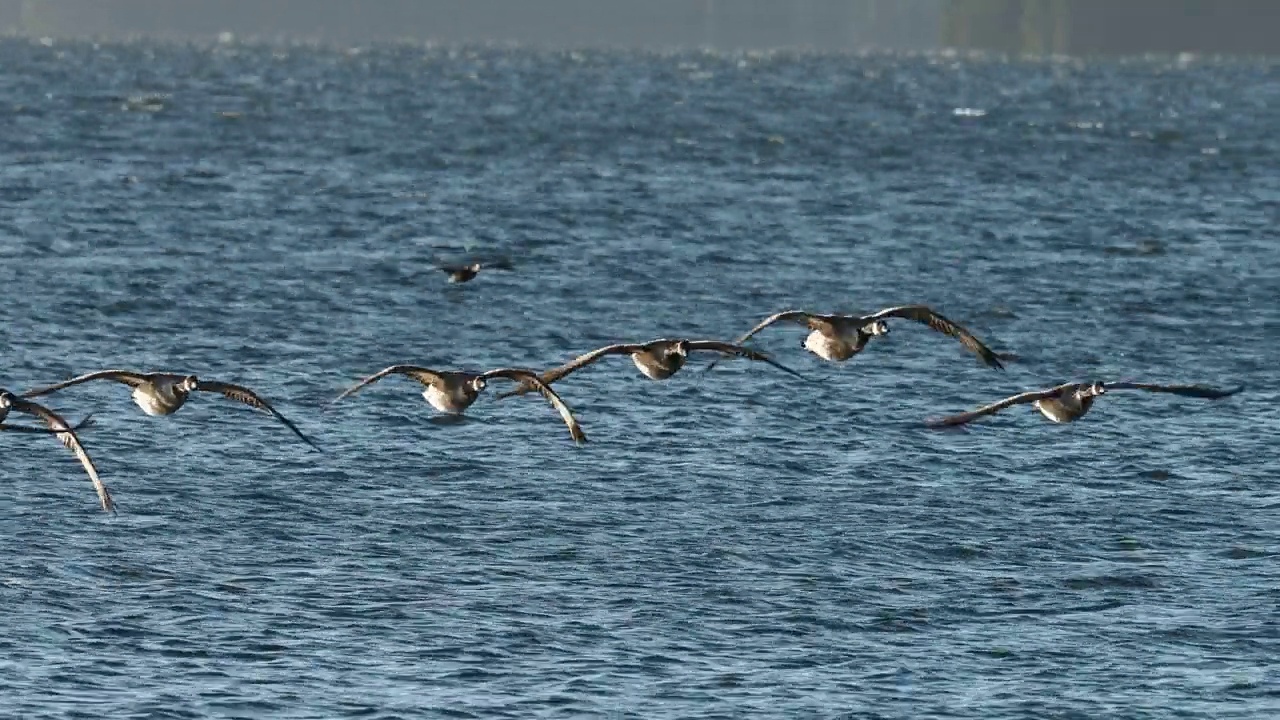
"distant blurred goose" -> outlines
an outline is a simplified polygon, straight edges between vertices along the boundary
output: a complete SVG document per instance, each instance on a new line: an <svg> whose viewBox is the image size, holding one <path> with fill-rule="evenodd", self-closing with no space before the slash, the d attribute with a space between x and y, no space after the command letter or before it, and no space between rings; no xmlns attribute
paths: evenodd
<svg viewBox="0 0 1280 720"><path fill-rule="evenodd" d="M962 326L949 320L926 306L910 305L886 308L870 315L858 316L811 313L797 310L783 311L770 316L735 341L739 345L770 325L784 321L805 325L810 331L801 346L825 360L838 362L847 360L862 351L873 336L888 335L889 327L885 320L893 317L913 320L956 339L966 348L978 355L985 364L996 369L1003 369L1003 365L995 353ZM716 359L707 369L714 366L721 359Z"/></svg>
<svg viewBox="0 0 1280 720"><path fill-rule="evenodd" d="M475 262L464 265L444 265L437 268L448 275L448 283L465 283L475 278L482 269L492 269L511 270L512 266L509 261L499 260L485 263Z"/></svg>
<svg viewBox="0 0 1280 720"><path fill-rule="evenodd" d="M114 511L114 503L108 489L101 480L91 459L81 444L75 430L88 425L88 417L74 428L56 413L36 403L24 400L5 390L0 390L0 429L21 432L44 432L38 428L4 425L3 422L13 410L37 417L44 421L60 442L74 453L90 478L104 511Z"/></svg>
<svg viewBox="0 0 1280 720"><path fill-rule="evenodd" d="M367 377L338 396L334 403L391 374L401 374L416 380L426 387L422 395L437 410L451 414L460 414L474 403L491 379L498 378L524 383L535 389L558 411L575 441L586 442L586 436L568 407L556 393L539 380L537 374L530 370L507 368L496 369L481 373L438 371L411 365L393 365Z"/></svg>
<svg viewBox="0 0 1280 720"><path fill-rule="evenodd" d="M149 416L168 416L182 407L191 393L196 391L220 393L226 398L237 401L266 412L281 422L303 441L316 450L321 449L265 400L248 388L228 383L200 380L194 375L186 375L162 373L143 373L114 369L85 374L66 381L26 392L22 396L30 398L49 394L70 386L96 380L109 380L132 387L132 399Z"/></svg>
<svg viewBox="0 0 1280 720"><path fill-rule="evenodd" d="M610 355L629 355L637 368L647 377L654 380L663 380L672 376L683 367L690 352L700 351L717 352L747 358L754 361L764 362L802 379L802 375L759 352L735 344L718 341L678 339L657 339L641 344L616 344L603 347L580 356L561 366L542 373L540 377L542 383L549 385L576 371ZM498 399L529 392L533 388L523 383L514 390L500 395Z"/></svg>
<svg viewBox="0 0 1280 720"><path fill-rule="evenodd" d="M1201 385L1166 385L1126 382L1094 383L1069 383L1042 390L1021 393L971 411L946 417L926 420L928 427L944 427L964 424L984 416L993 414L1013 405L1029 403L1044 416L1055 423L1072 422L1084 416L1091 408L1095 399L1109 391L1122 390L1141 390L1210 399L1216 399L1233 395L1243 390L1244 386L1224 390Z"/></svg>

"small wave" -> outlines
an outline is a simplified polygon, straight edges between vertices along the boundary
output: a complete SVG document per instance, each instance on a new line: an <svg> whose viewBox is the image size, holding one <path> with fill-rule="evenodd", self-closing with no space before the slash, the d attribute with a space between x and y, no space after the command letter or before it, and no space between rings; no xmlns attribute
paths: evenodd
<svg viewBox="0 0 1280 720"><path fill-rule="evenodd" d="M1123 589L1156 589L1162 586L1156 577L1142 574L1132 575L1107 575L1075 577L1067 579L1063 584L1068 588L1074 590L1093 590L1114 588Z"/></svg>

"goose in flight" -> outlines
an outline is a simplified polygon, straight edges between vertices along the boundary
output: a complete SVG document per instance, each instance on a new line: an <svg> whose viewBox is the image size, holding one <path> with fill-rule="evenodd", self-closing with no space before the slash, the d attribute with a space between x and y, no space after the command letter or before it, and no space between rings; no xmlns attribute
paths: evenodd
<svg viewBox="0 0 1280 720"><path fill-rule="evenodd" d="M265 400L248 388L234 384L214 381L200 380L194 375L186 375L163 373L142 373L123 370L104 370L83 375L58 383L26 392L23 397L31 398L49 394L70 386L96 380L109 380L132 387L132 399L148 416L166 416L175 412L183 406L191 393L196 391L220 393L225 397L266 412L281 422L303 441L316 450L321 449L290 421L277 411Z"/></svg>
<svg viewBox="0 0 1280 720"><path fill-rule="evenodd" d="M438 371L411 365L393 365L371 375L345 391L335 399L334 403L391 374L400 374L410 377L425 386L422 395L433 407L442 412L452 414L460 414L474 403L491 379L499 378L527 384L538 391L559 413L568 428L572 438L579 443L586 441L586 436L569 408L556 393L539 380L537 374L530 370L507 368L496 369L481 373Z"/></svg>
<svg viewBox="0 0 1280 720"><path fill-rule="evenodd" d="M637 368L647 377L653 380L665 380L680 370L685 365L689 352L700 351L717 352L767 363L804 380L802 375L759 352L735 344L710 340L666 339L656 339L642 344L616 344L603 347L580 356L558 367L542 373L540 379L543 384L550 385L571 373L610 355L629 355ZM529 392L533 387L523 383L514 390L498 395L498 399Z"/></svg>
<svg viewBox="0 0 1280 720"><path fill-rule="evenodd" d="M1021 393L971 411L941 418L931 418L925 422L930 427L944 427L961 425L1017 404L1031 403L1033 407L1052 422L1063 423L1075 421L1085 415L1091 408L1096 398L1110 391L1121 390L1141 390L1210 399L1216 399L1233 395L1243 390L1244 386L1224 390L1201 385L1167 385L1127 382L1116 382L1110 383L1095 382L1091 383L1069 383L1042 390Z"/></svg>
<svg viewBox="0 0 1280 720"><path fill-rule="evenodd" d="M81 444L75 430L88 425L90 420L87 418L74 428L56 413L41 405L23 399L6 390L0 390L0 428L22 432L43 432L38 428L31 428L3 425L11 410L31 415L44 421L62 444L74 453L89 476L104 511L114 512L114 503L108 489L101 480L91 459Z"/></svg>
<svg viewBox="0 0 1280 720"><path fill-rule="evenodd" d="M465 283L475 278L482 269L493 269L512 270L512 265L504 260L488 263L473 262L465 265L448 265L438 266L440 270L447 274L449 283Z"/></svg>
<svg viewBox="0 0 1280 720"><path fill-rule="evenodd" d="M955 338L966 348L979 356L984 363L996 369L1004 369L996 354L966 329L923 305L907 305L887 308L866 316L819 314L796 310L779 312L766 318L736 341L739 345L765 328L779 322L791 322L806 326L810 331L802 343L803 347L823 359L838 362L847 360L862 351L872 337L885 335L889 333L888 318L904 318L927 325L932 329ZM706 368L711 368L723 358L719 358Z"/></svg>

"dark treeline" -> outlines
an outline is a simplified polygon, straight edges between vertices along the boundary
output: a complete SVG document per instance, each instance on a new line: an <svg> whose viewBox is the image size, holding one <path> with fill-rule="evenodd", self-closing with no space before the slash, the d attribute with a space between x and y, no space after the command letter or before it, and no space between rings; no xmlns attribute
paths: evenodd
<svg viewBox="0 0 1280 720"><path fill-rule="evenodd" d="M1237 54L1280 54L1280 0L956 0L945 4L942 43L948 46L1034 53L1109 54L1153 52L1170 53L1186 51Z"/></svg>
<svg viewBox="0 0 1280 720"><path fill-rule="evenodd" d="M864 47L925 48L936 46L939 30L939 0L118 0L0 0L0 29L27 34L72 35L113 35L132 34L209 36L226 31L242 37L293 37L351 41L402 39L449 41L510 41L566 46L708 46L725 48L808 47L834 50Z"/></svg>
<svg viewBox="0 0 1280 720"><path fill-rule="evenodd" d="M437 40L445 42L510 41L561 46L619 46L751 48L800 47L830 49L959 47L1033 53L1103 54L1184 51L1253 54L1280 54L1280 0L0 0L0 31L37 35L118 35L210 36L227 31L241 37L291 37L353 42L381 39Z"/></svg>

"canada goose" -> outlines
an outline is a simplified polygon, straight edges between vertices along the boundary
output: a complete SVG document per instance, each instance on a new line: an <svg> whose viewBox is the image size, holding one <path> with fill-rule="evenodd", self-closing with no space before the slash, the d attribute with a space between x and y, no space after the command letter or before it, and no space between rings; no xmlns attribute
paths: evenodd
<svg viewBox="0 0 1280 720"><path fill-rule="evenodd" d="M437 268L448 275L448 283L465 283L475 278L482 269L492 269L511 270L512 266L509 261L503 260L483 263L475 262L463 265L442 265Z"/></svg>
<svg viewBox="0 0 1280 720"><path fill-rule="evenodd" d="M757 351L734 344L719 341L678 339L656 339L642 344L616 344L603 347L582 355L563 365L542 373L540 377L543 384L550 385L571 373L609 355L630 355L636 367L647 377L654 380L663 380L672 376L683 367L690 352L705 351L729 354L767 363L804 380L802 375ZM523 383L514 390L499 395L498 399L529 392L532 387Z"/></svg>
<svg viewBox="0 0 1280 720"><path fill-rule="evenodd" d="M74 453L90 478L104 511L114 512L114 503L108 489L100 479L96 467L78 439L75 430L88 424L88 417L74 428L56 413L43 406L23 399L6 390L0 390L0 428L22 432L32 431L39 432L38 428L17 429L23 426L7 426L2 424L12 410L38 417L46 423L60 442Z"/></svg>
<svg viewBox="0 0 1280 720"><path fill-rule="evenodd" d="M168 416L182 407L191 393L197 391L221 393L226 398L237 401L266 412L281 422L303 441L316 450L321 449L290 421L277 411L265 400L248 388L224 382L200 380L194 375L186 375L163 373L142 373L116 369L94 372L79 376L66 381L26 392L23 397L37 397L55 392L70 386L95 380L108 380L125 384L132 388L132 399L149 416Z"/></svg>
<svg viewBox="0 0 1280 720"><path fill-rule="evenodd" d="M736 343L741 344L765 328L777 322L788 321L807 326L810 330L801 346L825 360L838 362L847 360L862 351L872 337L889 334L889 327L885 319L893 317L908 319L924 324L937 331L955 338L965 347L979 356L984 363L996 369L1004 369L996 354L964 328L923 305L911 305L887 308L866 316L827 315L795 310L779 312L768 317L738 339ZM719 358L705 369L709 369L723 358Z"/></svg>
<svg viewBox="0 0 1280 720"><path fill-rule="evenodd" d="M981 417L992 414L1016 404L1029 403L1044 416L1055 423L1072 422L1084 416L1091 408L1096 397L1115 390L1142 390L1202 398L1215 399L1233 395L1243 390L1244 386L1223 390L1201 385L1166 385L1126 382L1103 383L1103 382L1087 383L1067 383L1043 390L1021 393L971 411L941 418L932 418L925 421L929 427L944 427L964 424Z"/></svg>
<svg viewBox="0 0 1280 720"><path fill-rule="evenodd" d="M438 371L411 365L393 365L371 375L345 391L335 399L334 403L377 381L390 374L403 374L419 382L426 387L421 395L434 407L443 413L460 414L476 401L490 379L500 378L528 384L539 391L559 413L567 426L573 439L580 443L586 441L586 437L571 411L556 393L539 380L537 374L530 370L507 368L496 369L481 373Z"/></svg>

